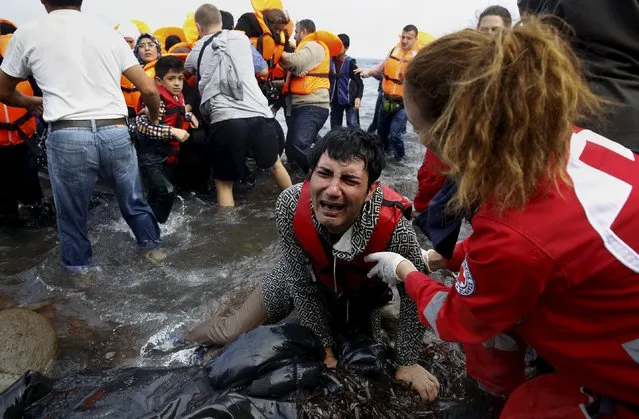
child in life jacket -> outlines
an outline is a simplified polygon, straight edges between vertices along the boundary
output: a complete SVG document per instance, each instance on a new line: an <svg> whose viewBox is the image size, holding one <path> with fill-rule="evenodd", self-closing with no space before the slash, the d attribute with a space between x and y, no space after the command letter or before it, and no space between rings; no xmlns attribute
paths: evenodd
<svg viewBox="0 0 639 419"><path fill-rule="evenodd" d="M165 223L169 215L177 194L174 186L173 177L178 157L180 145L189 138L188 127L196 129L199 125L197 118L191 112L186 112L184 98L182 92L184 81L184 64L179 58L172 56L166 56L159 59L155 66L157 88L160 94L160 124L153 124L148 118L146 113L142 110L136 120L138 139L139 166L142 180L148 193L147 200L158 222ZM143 109L144 105L141 101L138 108Z"/></svg>

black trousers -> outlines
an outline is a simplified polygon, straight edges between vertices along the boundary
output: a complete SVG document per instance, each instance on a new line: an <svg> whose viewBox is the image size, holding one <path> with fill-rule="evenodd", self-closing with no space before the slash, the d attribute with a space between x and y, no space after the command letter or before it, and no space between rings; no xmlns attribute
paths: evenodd
<svg viewBox="0 0 639 419"><path fill-rule="evenodd" d="M0 146L0 217L15 218L18 216L18 204L29 205L34 205L40 203L43 197L42 190L39 182L36 156L25 142L16 145L4 146Z"/></svg>
<svg viewBox="0 0 639 419"><path fill-rule="evenodd" d="M147 192L147 201L159 223L165 223L169 216L177 194L173 182L173 175L174 167L163 163L151 164L140 167L141 178Z"/></svg>

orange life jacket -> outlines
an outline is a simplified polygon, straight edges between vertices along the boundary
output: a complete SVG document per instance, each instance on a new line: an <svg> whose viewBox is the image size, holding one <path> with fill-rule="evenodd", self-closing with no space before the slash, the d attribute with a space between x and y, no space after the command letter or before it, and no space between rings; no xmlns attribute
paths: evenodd
<svg viewBox="0 0 639 419"><path fill-rule="evenodd" d="M4 104L0 103L0 146L5 146L16 145L28 140L36 133L36 118L28 113L26 109L8 106ZM28 96L33 96L34 92L31 85L28 81L24 81L17 84L16 89L21 93ZM4 58L9 41L12 34L0 36L0 58Z"/></svg>
<svg viewBox="0 0 639 419"><path fill-rule="evenodd" d="M284 94L291 93L297 95L307 95L319 89L330 89L330 65L331 55L328 47L324 42L317 40L312 34L303 39L297 47L295 51L299 51L303 46L309 42L318 42L324 49L325 53L322 62L308 73L305 77L299 77L293 76L290 72L282 92Z"/></svg>
<svg viewBox="0 0 639 419"><path fill-rule="evenodd" d="M373 280L366 276L375 263L364 262L364 257L369 254L386 250L387 245L397 225L407 210L411 207L411 203L402 196L386 186L382 186L384 197L380 211L379 217L365 251L352 261L334 260L331 248L325 248L313 223L310 183L306 180L303 185L296 210L293 219L293 226L296 237L311 262L313 272L315 279L323 284L337 296L343 296L347 298L357 296L359 290Z"/></svg>
<svg viewBox="0 0 639 419"><path fill-rule="evenodd" d="M384 77L382 85L383 92L388 95L394 97L403 97L403 86L406 69L409 63L417 54L419 50L417 46L410 50L405 51L401 48L401 44L397 44L391 52L384 68Z"/></svg>

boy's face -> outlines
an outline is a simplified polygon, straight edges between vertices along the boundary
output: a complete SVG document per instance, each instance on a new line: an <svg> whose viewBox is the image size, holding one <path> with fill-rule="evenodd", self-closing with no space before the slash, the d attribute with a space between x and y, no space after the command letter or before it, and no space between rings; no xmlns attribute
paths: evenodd
<svg viewBox="0 0 639 419"><path fill-rule="evenodd" d="M177 95L182 92L184 80L184 76L182 72L170 71L162 78L156 77L156 82L163 87L173 95Z"/></svg>

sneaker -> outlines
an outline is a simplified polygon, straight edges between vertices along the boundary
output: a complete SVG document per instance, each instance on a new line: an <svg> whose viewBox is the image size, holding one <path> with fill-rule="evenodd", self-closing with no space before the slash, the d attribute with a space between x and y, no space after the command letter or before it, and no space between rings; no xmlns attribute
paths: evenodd
<svg viewBox="0 0 639 419"><path fill-rule="evenodd" d="M162 249L156 248L150 250L146 252L145 257L148 260L153 263L160 263L166 259L167 255Z"/></svg>

